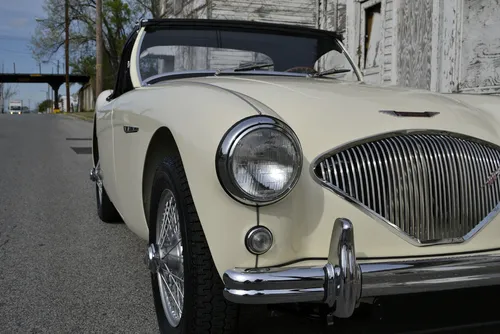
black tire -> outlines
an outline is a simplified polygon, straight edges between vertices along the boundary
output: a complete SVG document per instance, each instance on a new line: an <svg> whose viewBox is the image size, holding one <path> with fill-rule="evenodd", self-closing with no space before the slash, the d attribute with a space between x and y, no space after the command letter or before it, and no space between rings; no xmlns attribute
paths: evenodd
<svg viewBox="0 0 500 334"><path fill-rule="evenodd" d="M124 221L121 216L116 209L114 205L109 198L103 184L102 187L102 197L99 196L99 187L96 181L95 190L96 188L96 198L97 212L99 217L103 222L108 223L120 223Z"/></svg>
<svg viewBox="0 0 500 334"><path fill-rule="evenodd" d="M151 275L154 301L156 310L160 333L178 333L182 334L195 333L213 333L221 334L237 332L237 326L239 310L238 305L228 302L223 295L223 283L215 266L200 222L191 195L180 157L167 157L158 165L154 178L151 196L150 225L150 243L156 243L156 220L159 210L164 210L158 206L166 188L171 191L176 202L179 216L179 224L182 240L184 264L184 304L181 318L179 323L176 327L172 327L166 317L161 298L157 273Z"/></svg>

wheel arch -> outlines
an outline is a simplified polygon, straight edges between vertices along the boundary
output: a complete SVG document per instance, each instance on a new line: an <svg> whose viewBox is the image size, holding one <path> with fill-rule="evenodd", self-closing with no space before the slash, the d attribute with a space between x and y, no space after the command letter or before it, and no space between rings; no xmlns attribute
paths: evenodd
<svg viewBox="0 0 500 334"><path fill-rule="evenodd" d="M150 205L151 193L155 172L158 165L166 156L176 154L180 155L176 142L169 128L164 126L156 130L150 141L146 154L144 165L143 174L142 193L144 213L148 227L150 226Z"/></svg>

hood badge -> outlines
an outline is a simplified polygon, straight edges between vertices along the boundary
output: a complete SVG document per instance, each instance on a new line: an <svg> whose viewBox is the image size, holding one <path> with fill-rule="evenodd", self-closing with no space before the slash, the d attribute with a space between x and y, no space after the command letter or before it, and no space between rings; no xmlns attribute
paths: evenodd
<svg viewBox="0 0 500 334"><path fill-rule="evenodd" d="M428 118L433 117L441 113L437 112L430 111L416 112L405 111L387 110L379 110L380 113L386 114L391 116L400 117L426 117Z"/></svg>
<svg viewBox="0 0 500 334"><path fill-rule="evenodd" d="M489 186L490 186L495 182L497 181L499 176L500 176L500 165L489 177L486 182L483 186L483 188Z"/></svg>

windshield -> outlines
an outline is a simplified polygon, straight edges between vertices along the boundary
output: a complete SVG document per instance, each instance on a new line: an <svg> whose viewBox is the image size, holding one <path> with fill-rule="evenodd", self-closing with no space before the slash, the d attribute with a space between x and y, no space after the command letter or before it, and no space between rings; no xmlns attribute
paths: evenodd
<svg viewBox="0 0 500 334"><path fill-rule="evenodd" d="M265 32L232 31L215 29L168 29L157 28L146 32L141 44L138 63L140 78L143 84L147 84L176 77L185 73L202 76L227 73L236 74L285 75L293 73L297 75L317 75L326 70L334 69L339 71L331 71L325 73L325 77L348 80L358 80L353 67L336 39L332 37L327 39L323 36L299 36L288 34Z"/></svg>
<svg viewBox="0 0 500 334"><path fill-rule="evenodd" d="M17 111L21 110L21 106L15 105L11 105L10 108L10 110Z"/></svg>

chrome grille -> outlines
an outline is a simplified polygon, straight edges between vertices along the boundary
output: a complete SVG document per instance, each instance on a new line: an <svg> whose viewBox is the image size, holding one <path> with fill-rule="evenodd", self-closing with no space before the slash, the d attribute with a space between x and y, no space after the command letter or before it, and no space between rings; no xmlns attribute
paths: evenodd
<svg viewBox="0 0 500 334"><path fill-rule="evenodd" d="M404 133L371 140L337 150L321 160L315 169L315 173L321 180L340 194L353 200L409 236L420 244L460 242L479 225L486 223L486 217L497 209L500 199L500 175L494 175L500 167L500 148L471 138L451 134L413 133Z"/></svg>

